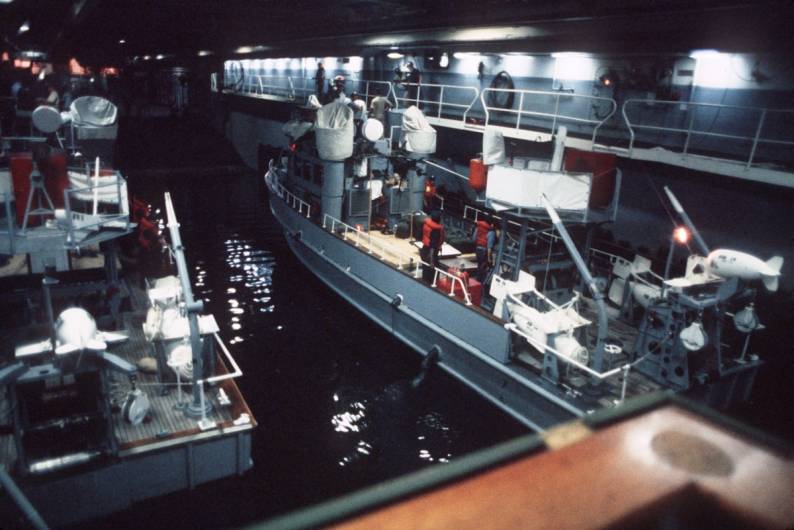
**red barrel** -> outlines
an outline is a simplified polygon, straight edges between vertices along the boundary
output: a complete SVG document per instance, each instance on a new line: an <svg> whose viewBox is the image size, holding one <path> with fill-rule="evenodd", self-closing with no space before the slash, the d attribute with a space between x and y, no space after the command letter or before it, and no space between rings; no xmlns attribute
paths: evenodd
<svg viewBox="0 0 794 530"><path fill-rule="evenodd" d="M17 224L21 226L23 222L28 196L30 189L30 178L33 168L32 154L28 152L23 153L12 153L10 156L10 166L16 211ZM39 221L37 217L33 217L29 219L29 225Z"/></svg>
<svg viewBox="0 0 794 530"><path fill-rule="evenodd" d="M470 185L475 191L480 192L486 189L487 183L487 166L484 164L482 159L470 159L470 170L469 181Z"/></svg>
<svg viewBox="0 0 794 530"><path fill-rule="evenodd" d="M67 157L65 152L61 151L56 151L39 163L39 169L44 178L46 190L56 208L64 208L64 192L69 185L69 181L67 167Z"/></svg>

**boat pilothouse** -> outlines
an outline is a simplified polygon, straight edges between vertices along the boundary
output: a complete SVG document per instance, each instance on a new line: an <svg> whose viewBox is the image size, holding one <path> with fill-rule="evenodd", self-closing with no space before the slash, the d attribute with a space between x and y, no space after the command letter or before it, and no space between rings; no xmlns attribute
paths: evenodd
<svg viewBox="0 0 794 530"><path fill-rule="evenodd" d="M756 279L772 287L781 265L777 257L767 262L737 251L699 249L701 256L692 256L684 276L670 277L670 260L663 275L644 257L599 250L593 241L597 227L616 218L621 174L598 154L564 150L565 131L560 129L552 161L507 155L500 133L484 129L482 166L487 161L487 182L477 183L485 199L485 207L429 196L431 174L452 169L433 158L437 135L416 106L390 116L401 121L387 130L401 132L382 139L381 126L354 123L352 111L336 101L317 110L316 120L294 121L284 127L291 135L291 149L266 174L272 212L285 229L288 243L300 260L331 288L419 353L439 352L439 366L518 419L538 429L620 402L628 396L666 389L695 393L711 404L724 405L746 399L761 361L748 350L751 333L761 328L752 306ZM483 215L498 221L498 235L491 272L483 283L474 278L476 264L471 232ZM447 237L435 268L420 257L422 219L433 209L441 210ZM699 240L696 229L673 195L667 194L681 219ZM577 245L567 229L575 225L585 244ZM733 268L722 265L733 258Z"/></svg>

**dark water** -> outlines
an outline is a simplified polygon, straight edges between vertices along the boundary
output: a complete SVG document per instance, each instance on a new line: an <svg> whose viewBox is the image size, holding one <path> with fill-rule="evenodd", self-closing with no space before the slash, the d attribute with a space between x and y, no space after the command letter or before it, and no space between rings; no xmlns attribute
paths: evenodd
<svg viewBox="0 0 794 530"><path fill-rule="evenodd" d="M131 156L155 138L129 134L122 153L128 152L130 190L162 210L162 191L171 190L197 295L205 300L207 310L215 315L230 350L245 374L238 382L259 424L253 436L254 469L242 477L222 480L187 492L148 501L130 510L88 525L100 528L140 527L144 520L147 528L214 527L248 523L334 497L430 465L441 465L467 453L527 432L524 428L442 372L434 369L418 391L408 385L420 370L420 358L329 290L294 258L269 212L261 179L249 171L205 173L201 176L154 177L146 170L159 164L150 152L145 163ZM176 147L172 135L185 125L175 123L157 133L162 143L151 147L161 151L160 163L192 168L193 159L169 152L168 145ZM211 161L221 165L238 162L222 151ZM131 124L147 130L149 123Z"/></svg>

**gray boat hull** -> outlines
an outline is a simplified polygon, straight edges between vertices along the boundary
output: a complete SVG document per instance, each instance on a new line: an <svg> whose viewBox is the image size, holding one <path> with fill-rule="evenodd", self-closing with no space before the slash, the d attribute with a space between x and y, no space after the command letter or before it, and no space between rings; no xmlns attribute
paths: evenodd
<svg viewBox="0 0 794 530"><path fill-rule="evenodd" d="M328 286L379 325L422 355L437 347L440 352L440 367L509 414L533 429L540 430L583 415L587 412L556 395L550 385L523 367L507 362L511 335L499 320L461 306L460 302L414 279L409 272L401 271L334 235L291 208L271 191L270 204L273 214L284 229L288 245L301 262Z"/></svg>

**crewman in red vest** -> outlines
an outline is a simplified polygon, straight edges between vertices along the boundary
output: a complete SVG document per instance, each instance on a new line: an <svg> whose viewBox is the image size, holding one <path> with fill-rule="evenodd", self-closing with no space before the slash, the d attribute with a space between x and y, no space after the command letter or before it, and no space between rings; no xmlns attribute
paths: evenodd
<svg viewBox="0 0 794 530"><path fill-rule="evenodd" d="M490 215L486 214L483 218L479 219L475 224L473 235L475 246L475 252L478 266L476 277L479 282L484 283L487 277L493 258L493 250L496 239L496 232Z"/></svg>
<svg viewBox="0 0 794 530"><path fill-rule="evenodd" d="M438 265L438 256L444 242L445 236L444 226L441 223L441 215L439 211L433 211L431 216L426 218L423 225L422 236L422 248L420 251L420 256L423 262L423 279L428 282L432 282L434 274L434 270Z"/></svg>

